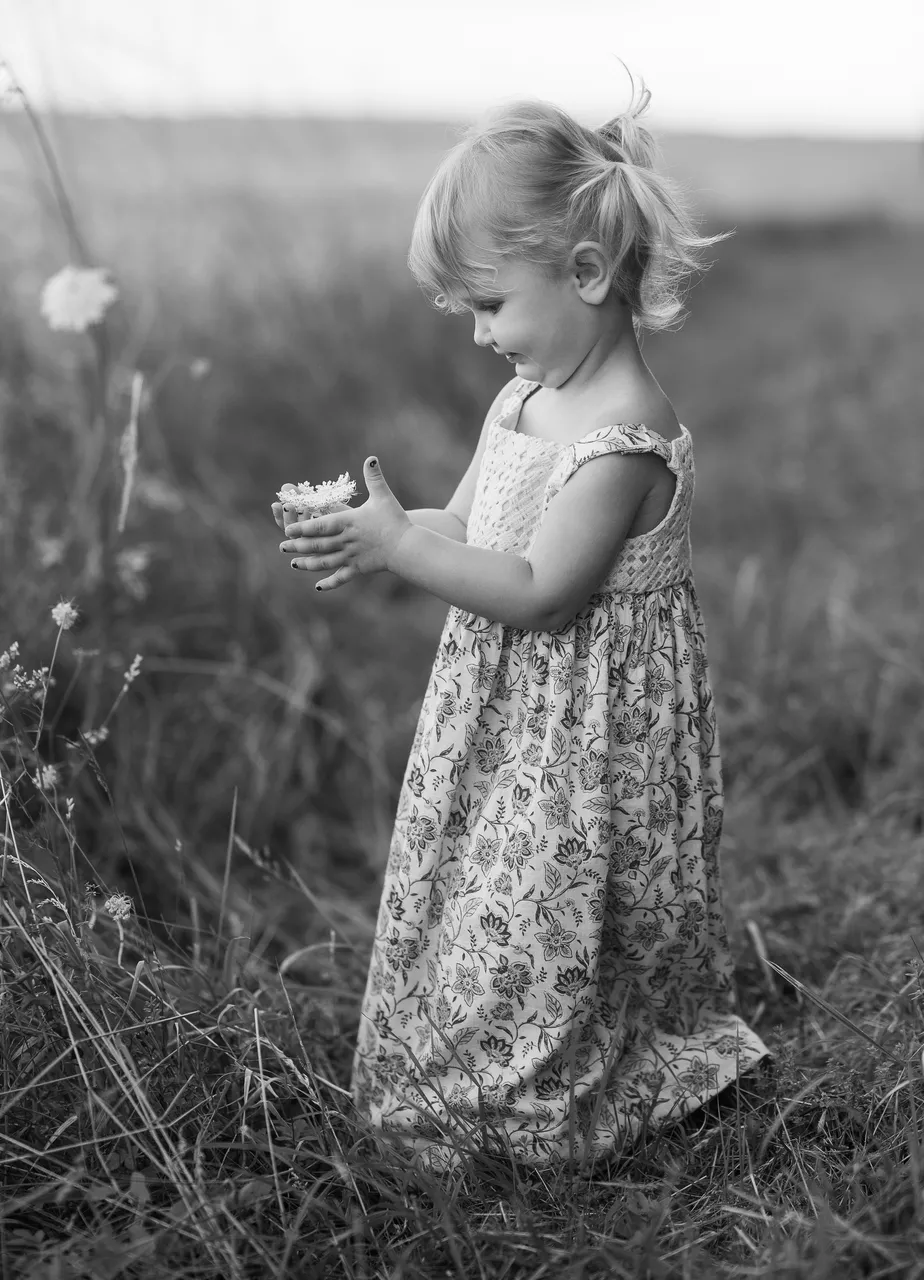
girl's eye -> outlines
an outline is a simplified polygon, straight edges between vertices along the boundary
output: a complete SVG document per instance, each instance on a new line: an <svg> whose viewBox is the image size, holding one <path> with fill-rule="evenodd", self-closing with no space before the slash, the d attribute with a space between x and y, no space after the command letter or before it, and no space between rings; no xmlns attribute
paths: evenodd
<svg viewBox="0 0 924 1280"><path fill-rule="evenodd" d="M492 315L497 313L502 305L502 301L497 301L493 302L480 302L475 304L475 310L484 311Z"/></svg>

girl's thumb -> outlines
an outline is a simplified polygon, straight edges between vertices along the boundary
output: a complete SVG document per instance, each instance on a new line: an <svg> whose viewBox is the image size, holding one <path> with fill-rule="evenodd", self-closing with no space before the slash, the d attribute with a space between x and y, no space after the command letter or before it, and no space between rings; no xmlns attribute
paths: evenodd
<svg viewBox="0 0 924 1280"><path fill-rule="evenodd" d="M374 457L369 457L364 464L364 477L367 488L370 492L378 488L387 489L388 487L381 470L378 460Z"/></svg>

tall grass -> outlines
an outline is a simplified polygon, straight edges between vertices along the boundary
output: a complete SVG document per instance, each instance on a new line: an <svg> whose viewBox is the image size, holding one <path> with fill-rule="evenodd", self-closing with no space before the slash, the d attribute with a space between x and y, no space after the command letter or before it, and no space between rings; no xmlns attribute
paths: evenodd
<svg viewBox="0 0 924 1280"><path fill-rule="evenodd" d="M175 184L157 206L158 176L197 171L177 132L145 181L74 196L91 254L117 272L126 319L111 368L114 423L125 419L134 371L145 374L138 480L121 548L136 553L134 573L117 574L105 627L88 594L75 629L56 636L50 606L74 595L77 570L69 510L91 354L84 338L52 338L36 321L37 288L66 253L41 186L6 193L16 237L0 261L9 306L0 325L0 651L17 640L25 673L55 663L33 693L6 687L0 702L0 913L0 1170L0 1271L13 1275L392 1276L912 1276L922 1242L920 937L922 788L919 361L924 309L912 270L922 232L877 224L740 230L697 291L684 332L649 343L649 359L695 437L699 470L694 554L719 702L729 794L725 883L744 1015L778 1046L778 1077L597 1170L589 1182L527 1174L490 1155L443 1182L421 1177L356 1123L344 1090L393 805L444 606L383 577L318 602L281 557L268 505L282 481L337 475L374 449L408 506L445 501L469 458L484 408L504 376L459 323L430 314L402 267L414 189L337 194L333 176L314 204L303 177L287 191L214 158L207 186ZM95 746L88 738L117 697L136 652L144 661ZM132 898L132 914L119 920L104 907L117 894ZM411 148L403 172L423 166Z"/></svg>

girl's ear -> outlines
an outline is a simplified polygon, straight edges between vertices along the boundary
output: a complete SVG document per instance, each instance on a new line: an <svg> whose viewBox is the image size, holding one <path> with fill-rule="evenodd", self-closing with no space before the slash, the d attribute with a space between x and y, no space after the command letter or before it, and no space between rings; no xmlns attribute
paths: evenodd
<svg viewBox="0 0 924 1280"><path fill-rule="evenodd" d="M573 248L570 257L570 273L575 282L579 294L584 301L592 305L600 305L608 296L613 274L607 257L598 242L581 242Z"/></svg>

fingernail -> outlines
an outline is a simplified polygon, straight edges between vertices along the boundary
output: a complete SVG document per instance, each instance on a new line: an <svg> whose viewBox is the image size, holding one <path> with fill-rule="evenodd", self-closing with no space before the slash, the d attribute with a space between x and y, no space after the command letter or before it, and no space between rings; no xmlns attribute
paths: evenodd
<svg viewBox="0 0 924 1280"><path fill-rule="evenodd" d="M321 591L322 589L321 584L316 584L315 586L315 590L317 591Z"/></svg>
<svg viewBox="0 0 924 1280"><path fill-rule="evenodd" d="M293 560L289 563L293 569L298 569L298 567L297 562Z"/></svg>
<svg viewBox="0 0 924 1280"><path fill-rule="evenodd" d="M371 469L377 468L378 463L376 458L370 458L369 465Z"/></svg>

